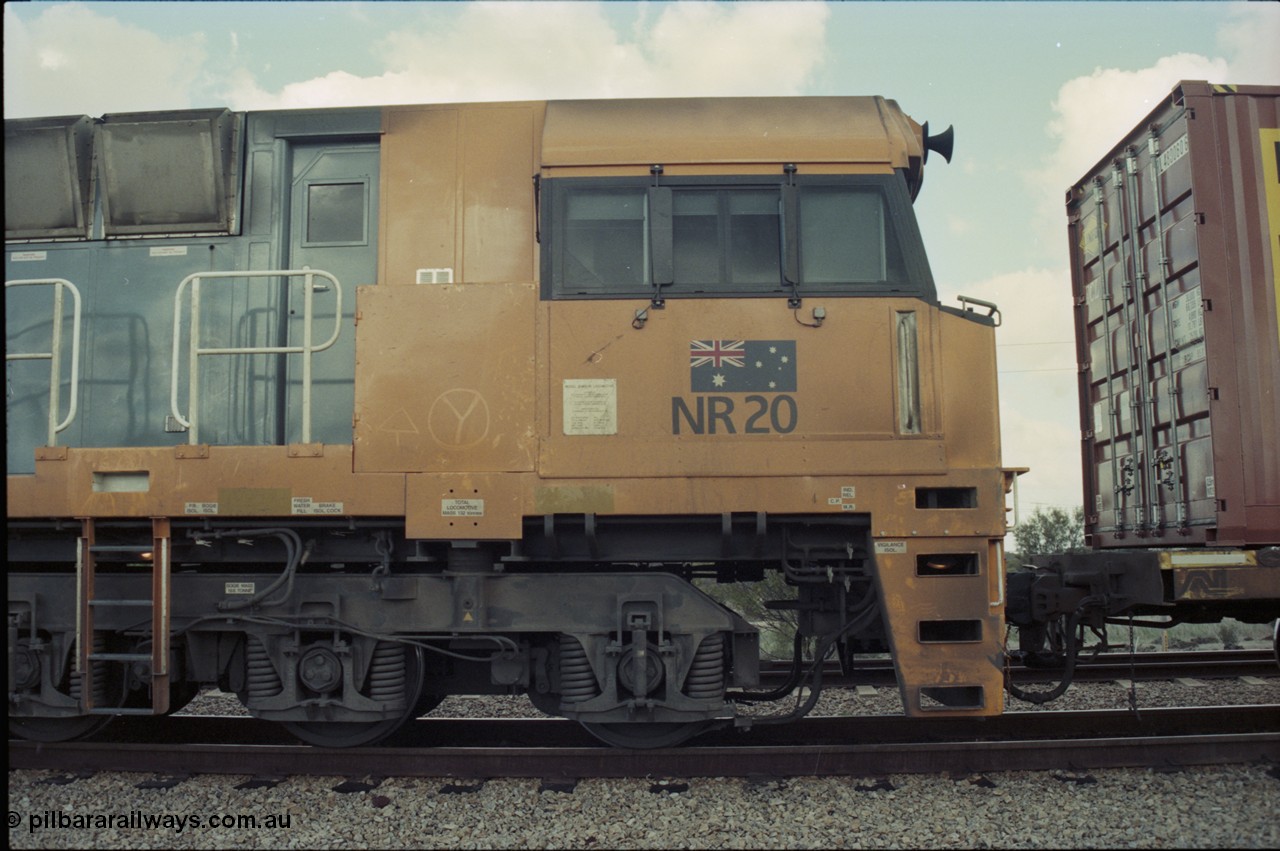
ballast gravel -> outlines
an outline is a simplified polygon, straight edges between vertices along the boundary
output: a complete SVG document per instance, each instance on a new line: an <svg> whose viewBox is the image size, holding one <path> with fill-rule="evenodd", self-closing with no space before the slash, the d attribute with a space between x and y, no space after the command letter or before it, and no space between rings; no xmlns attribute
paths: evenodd
<svg viewBox="0 0 1280 851"><path fill-rule="evenodd" d="M1280 846L1280 785L1275 768L1250 765L1194 768L1169 774L1140 769L1081 772L1012 772L966 777L907 775L882 778L796 778L764 781L726 778L583 780L571 788L545 788L535 779L501 779L472 783L426 778L395 778L355 784L342 777L291 777L270 788L236 789L249 777L197 776L169 788L138 789L148 777L135 774L102 774L57 785L63 778L51 772L14 772L10 778L10 846L18 848L923 848L1274 848Z"/></svg>
<svg viewBox="0 0 1280 851"><path fill-rule="evenodd" d="M1280 848L1280 766L1262 764L1201 766L1166 772L1144 769L988 773L969 776L925 775L779 779L703 777L583 780L568 784L515 779L289 777L270 779L225 775L160 778L139 773L9 772L10 846L17 848L903 848ZM1140 707L1280 703L1280 678L1193 683L1078 684L1047 708L1126 708L1135 697ZM895 689L827 691L817 709L824 715L901 712ZM435 713L476 717L532 714L522 699L450 698ZM223 712L233 708L235 697L209 692L187 711ZM1011 700L1009 711L1034 711L1034 706Z"/></svg>

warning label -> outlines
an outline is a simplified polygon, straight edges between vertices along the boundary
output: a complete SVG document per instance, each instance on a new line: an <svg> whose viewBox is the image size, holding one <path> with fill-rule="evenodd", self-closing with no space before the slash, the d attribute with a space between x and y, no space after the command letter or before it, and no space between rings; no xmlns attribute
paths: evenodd
<svg viewBox="0 0 1280 851"><path fill-rule="evenodd" d="M842 511L855 511L857 507L854 501L856 490L854 486L842 486L840 489L840 497L828 497L828 505L835 507L839 507Z"/></svg>
<svg viewBox="0 0 1280 851"><path fill-rule="evenodd" d="M341 515L344 511L344 502L316 502L308 497L293 497L291 503L291 514L296 515Z"/></svg>

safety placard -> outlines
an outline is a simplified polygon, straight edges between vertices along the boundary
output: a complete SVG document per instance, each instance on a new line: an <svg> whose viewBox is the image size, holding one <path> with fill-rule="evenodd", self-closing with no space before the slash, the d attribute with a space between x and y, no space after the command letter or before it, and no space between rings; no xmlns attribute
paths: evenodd
<svg viewBox="0 0 1280 851"><path fill-rule="evenodd" d="M612 435L617 433L617 388L615 379L565 379L563 383L563 426L565 435Z"/></svg>

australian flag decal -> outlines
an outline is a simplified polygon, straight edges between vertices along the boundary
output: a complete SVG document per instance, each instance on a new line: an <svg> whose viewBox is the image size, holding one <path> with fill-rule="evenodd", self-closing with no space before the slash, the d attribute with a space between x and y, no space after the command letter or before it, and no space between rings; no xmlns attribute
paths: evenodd
<svg viewBox="0 0 1280 851"><path fill-rule="evenodd" d="M697 393L734 392L769 392L784 393L797 392L796 340L695 340L690 342L690 361L691 391Z"/></svg>

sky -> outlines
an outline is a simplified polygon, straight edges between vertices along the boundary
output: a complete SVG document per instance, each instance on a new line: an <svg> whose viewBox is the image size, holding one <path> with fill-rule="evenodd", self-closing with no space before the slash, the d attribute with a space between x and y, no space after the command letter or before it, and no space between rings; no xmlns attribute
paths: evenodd
<svg viewBox="0 0 1280 851"><path fill-rule="evenodd" d="M1031 468L1018 487L1020 512L1082 503L1074 353L1064 193L1183 79L1236 84L1280 84L1280 4L1226 2L673 2L384 2L350 3L304 2L9 2L4 5L4 114L6 118L215 107L252 109L534 99L746 95L881 95L895 100L912 117L936 130L955 125L955 151L951 164L931 156L916 208L941 302L952 305L961 294L998 303L1004 322L997 332L1004 464Z"/></svg>

